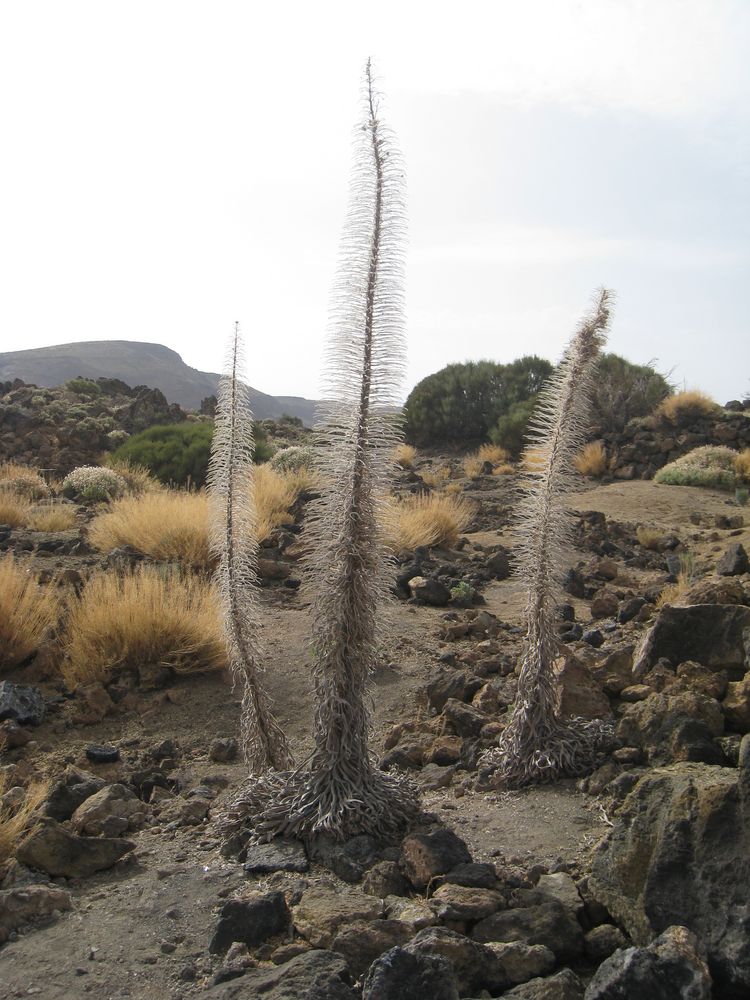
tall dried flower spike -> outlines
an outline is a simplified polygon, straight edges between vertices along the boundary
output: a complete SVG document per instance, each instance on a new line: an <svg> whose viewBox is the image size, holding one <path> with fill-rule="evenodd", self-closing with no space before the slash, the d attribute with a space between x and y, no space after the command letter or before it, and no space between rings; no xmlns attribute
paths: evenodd
<svg viewBox="0 0 750 1000"><path fill-rule="evenodd" d="M276 835L309 837L322 831L341 837L365 832L384 837L395 835L415 812L417 796L407 782L378 770L368 746L370 719L366 698L368 677L376 661L379 629L393 571L378 528L377 506L393 469L393 450L401 434L393 413L398 409L404 365L403 284L404 204L402 164L387 127L381 121L369 60L364 79L363 119L355 134L355 157L348 212L342 237L337 275L333 289L325 364L321 434L324 440L320 499L310 514L306 531L313 554L309 566L314 583L312 652L316 706L313 755L303 769L248 782L230 809L228 831L247 821L257 837L268 839Z"/></svg>
<svg viewBox="0 0 750 1000"><path fill-rule="evenodd" d="M225 639L234 682L242 685L241 742L246 759L252 771L288 767L291 759L285 736L272 714L269 699L259 679L258 628L257 544L253 498L253 425L247 385L243 378L243 353L238 323L229 348L225 372L220 379L207 485L210 509L210 545L219 560L215 576L219 591Z"/></svg>
<svg viewBox="0 0 750 1000"><path fill-rule="evenodd" d="M600 350L605 342L610 316L612 294L603 288L597 292L592 311L583 320L565 352L559 365L544 387L534 416L527 452L533 452L535 461L528 460L529 483L519 508L516 525L519 571L527 588L526 618L527 630L515 704L511 719L496 747L486 753L481 761L481 778L497 786L516 786L583 773L594 764L598 750L609 737L609 725L599 720L561 719L558 712L559 694L552 668L559 651L554 625L554 615L566 553L571 540L571 519L564 505L564 495L572 484L573 460L584 441L591 388Z"/></svg>

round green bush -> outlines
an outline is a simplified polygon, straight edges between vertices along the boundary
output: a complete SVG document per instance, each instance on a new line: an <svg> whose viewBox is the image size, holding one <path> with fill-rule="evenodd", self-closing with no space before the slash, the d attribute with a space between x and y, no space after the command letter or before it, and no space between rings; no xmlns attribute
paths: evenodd
<svg viewBox="0 0 750 1000"><path fill-rule="evenodd" d="M726 446L703 446L688 453L658 470L654 477L654 482L670 485L703 487L730 490L734 489L737 483L735 463L739 453Z"/></svg>
<svg viewBox="0 0 750 1000"><path fill-rule="evenodd" d="M118 474L107 468L92 466L83 466L75 469L64 478L62 485L62 492L64 496L82 502L103 502L121 496L125 491L125 482Z"/></svg>

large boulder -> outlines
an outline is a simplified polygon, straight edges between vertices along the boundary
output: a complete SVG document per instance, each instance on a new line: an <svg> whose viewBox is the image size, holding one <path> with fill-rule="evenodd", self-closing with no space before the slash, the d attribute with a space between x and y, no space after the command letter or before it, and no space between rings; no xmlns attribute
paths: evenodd
<svg viewBox="0 0 750 1000"><path fill-rule="evenodd" d="M620 949L602 963L586 990L584 1000L623 1000L640 997L650 1000L712 1000L712 982L702 949L694 934L684 927L674 926L669 928L648 946Z"/></svg>
<svg viewBox="0 0 750 1000"><path fill-rule="evenodd" d="M544 901L528 906L517 907L496 913L477 923L472 932L473 938L480 942L511 942L518 941L533 945L542 945L549 949L562 961L579 956L583 952L584 942L582 929L571 910L556 899L549 898Z"/></svg>
<svg viewBox="0 0 750 1000"><path fill-rule="evenodd" d="M8 681L1 681L0 686L0 720L11 719L22 725L40 725L45 715L45 701L40 691L33 687L14 684Z"/></svg>
<svg viewBox="0 0 750 1000"><path fill-rule="evenodd" d="M209 945L209 951L213 954L225 952L233 942L240 942L250 947L254 947L273 935L281 933L288 928L291 917L283 893L276 891L264 894L256 893L244 898L230 900L222 906L218 923Z"/></svg>
<svg viewBox="0 0 750 1000"><path fill-rule="evenodd" d="M434 877L445 874L458 865L469 863L473 860L465 842L452 831L443 827L437 827L433 830L411 833L403 841L400 862L402 870L413 886L418 890L423 891Z"/></svg>
<svg viewBox="0 0 750 1000"><path fill-rule="evenodd" d="M51 818L42 817L16 851L17 860L28 867L43 871L53 876L62 876L70 878L82 878L111 867L136 846L133 842L118 838L92 838L76 836Z"/></svg>
<svg viewBox="0 0 750 1000"><path fill-rule="evenodd" d="M357 1000L358 995L349 985L351 978L344 960L341 956L325 950L313 950L302 954L277 967L252 969L240 978L212 989L208 995L219 1000L247 1000L257 997L269 1000Z"/></svg>
<svg viewBox="0 0 750 1000"><path fill-rule="evenodd" d="M716 604L704 604L685 607L666 606L661 610L655 623L644 636L634 654L633 672L636 679L640 679L664 656L675 666L685 660L694 660L706 666L720 669L725 668L739 677L750 668L750 608L736 605Z"/></svg>
<svg viewBox="0 0 750 1000"><path fill-rule="evenodd" d="M456 979L448 962L440 956L420 953L414 954L400 947L394 947L376 960L368 972L363 988L362 1000L402 1000L407 997L411 1000L459 1000Z"/></svg>
<svg viewBox="0 0 750 1000"><path fill-rule="evenodd" d="M661 764L681 760L700 760L711 763L715 760L710 754L721 755L713 740L724 732L724 718L719 703L713 698L698 691L678 691L674 693L653 693L644 700L626 706L619 722L617 734L623 745L643 748L650 763ZM702 751L702 756L696 756L696 751Z"/></svg>
<svg viewBox="0 0 750 1000"><path fill-rule="evenodd" d="M7 939L10 932L23 925L41 920L48 920L60 912L70 910L72 906L70 894L61 888L38 885L31 885L12 888L0 891L0 945Z"/></svg>
<svg viewBox="0 0 750 1000"><path fill-rule="evenodd" d="M671 925L683 925L696 934L706 947L710 969L725 998L750 996L750 751L750 737L744 738L740 752L740 770L693 763L674 764L648 771L625 800L612 831L595 856L588 889L625 928L636 945L645 945Z"/></svg>
<svg viewBox="0 0 750 1000"><path fill-rule="evenodd" d="M313 886L305 891L293 911L293 922L297 931L316 948L330 948L340 928L357 921L371 921L383 916L384 908L383 900L353 889L339 890L322 886Z"/></svg>

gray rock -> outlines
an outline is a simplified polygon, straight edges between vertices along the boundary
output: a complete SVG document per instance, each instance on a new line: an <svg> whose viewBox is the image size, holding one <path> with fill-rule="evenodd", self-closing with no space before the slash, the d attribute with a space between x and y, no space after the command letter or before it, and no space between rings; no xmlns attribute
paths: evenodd
<svg viewBox="0 0 750 1000"><path fill-rule="evenodd" d="M64 889L38 885L28 885L0 891L0 944L6 940L10 932L25 924L41 920L48 920L58 912L67 911L72 908L70 894Z"/></svg>
<svg viewBox="0 0 750 1000"><path fill-rule="evenodd" d="M746 573L750 570L750 562L746 551L741 543L734 543L729 546L725 552L717 562L716 571L718 575L727 576L731 576L740 575Z"/></svg>
<svg viewBox="0 0 750 1000"><path fill-rule="evenodd" d="M618 949L627 947L627 941L625 936L619 928L611 924L602 924L593 928L585 934L585 954L597 964L607 958Z"/></svg>
<svg viewBox="0 0 750 1000"><path fill-rule="evenodd" d="M651 764L662 764L694 757L696 743L715 757L705 762L716 763L722 762L720 752L713 739L723 734L724 718L719 702L702 692L690 690L671 693L653 693L646 699L627 706L623 711L617 730L618 739L625 745L641 747Z"/></svg>
<svg viewBox="0 0 750 1000"><path fill-rule="evenodd" d="M44 699L40 691L36 688L28 686L17 685L3 680L0 684L0 720L11 719L22 725L39 726L44 719L46 710Z"/></svg>
<svg viewBox="0 0 750 1000"><path fill-rule="evenodd" d="M439 827L429 832L421 832L410 834L403 841L400 863L402 870L413 886L419 890L424 890L434 876L446 874L458 865L471 862L472 858L465 842L449 829L443 827Z"/></svg>
<svg viewBox="0 0 750 1000"><path fill-rule="evenodd" d="M248 845L244 867L245 874L254 875L266 874L277 871L305 872L310 868L306 852L303 843L295 839L285 838L276 838L267 843Z"/></svg>
<svg viewBox="0 0 750 1000"><path fill-rule="evenodd" d="M273 935L283 932L288 928L291 918L283 893L277 891L229 901L222 906L219 921L209 946L209 952L215 954L225 952L233 942L241 942L250 947L254 947Z"/></svg>
<svg viewBox="0 0 750 1000"><path fill-rule="evenodd" d="M750 915L750 775L746 763L750 753L750 737L745 737L740 749L740 770L685 762L649 771L625 800L610 835L598 849L588 887L594 898L603 903L637 945L646 945L657 934L678 923L695 933L707 948L709 967L722 997L750 996L750 937L747 932Z"/></svg>
<svg viewBox="0 0 750 1000"><path fill-rule="evenodd" d="M327 834L319 834L310 842L309 849L311 859L321 864L337 875L345 882L354 883L361 881L365 870L374 863L378 855L378 845L374 838L367 834L355 835L342 842Z"/></svg>
<svg viewBox="0 0 750 1000"><path fill-rule="evenodd" d="M277 967L250 970L241 978L211 989L209 996L218 1000L253 1000L258 997L268 1000L346 1000L357 1000L358 995L349 985L351 980L345 961L340 955L324 950L313 950L300 955Z"/></svg>
<svg viewBox="0 0 750 1000"><path fill-rule="evenodd" d="M740 675L750 668L750 607L718 604L703 604L686 607L665 606L661 611L655 623L644 636L634 654L633 674L636 679L641 679L656 663L660 657L667 657L675 666L685 660L694 660L708 667L734 669Z"/></svg>
<svg viewBox="0 0 750 1000"><path fill-rule="evenodd" d="M78 807L87 799L105 786L105 780L70 765L65 771L61 779L52 787L44 806L45 814L54 819L61 822L69 819Z"/></svg>
<svg viewBox="0 0 750 1000"><path fill-rule="evenodd" d="M215 738L211 743L209 747L209 759L215 763L224 763L232 761L237 757L238 749L237 741L233 738Z"/></svg>
<svg viewBox="0 0 750 1000"><path fill-rule="evenodd" d="M441 607L447 605L451 597L450 590L441 582L435 578L420 576L410 579L408 584L412 597L420 603Z"/></svg>
<svg viewBox="0 0 750 1000"><path fill-rule="evenodd" d="M365 875L362 882L362 888L365 893L382 898L390 895L401 896L407 896L411 889L409 883L401 873L397 863L392 861L379 861Z"/></svg>
<svg viewBox="0 0 750 1000"><path fill-rule="evenodd" d="M669 928L647 947L635 947L618 950L600 966L585 992L585 1000L627 1000L638 997L654 1000L712 1000L712 981L704 955L696 937L684 927L674 926Z"/></svg>
<svg viewBox="0 0 750 1000"><path fill-rule="evenodd" d="M384 904L382 899L352 889L338 890L321 886L311 886L305 890L299 902L294 908L294 925L298 932L316 948L329 948L340 928L356 921L369 921L382 917L384 910Z"/></svg>
<svg viewBox="0 0 750 1000"><path fill-rule="evenodd" d="M334 939L330 949L340 954L346 959L348 968L355 979L363 975L376 959L391 949L405 944L413 934L407 924L397 920L378 920L368 922L357 921L341 928Z"/></svg>
<svg viewBox="0 0 750 1000"><path fill-rule="evenodd" d="M499 912L479 922L473 929L472 937L479 942L500 942L521 941L526 943L543 945L551 950L560 961L579 956L583 950L583 932L571 910L556 900L550 899L530 906L519 907Z"/></svg>
<svg viewBox="0 0 750 1000"><path fill-rule="evenodd" d="M503 997L511 997L515 1000L584 1000L584 983L569 969L565 968L553 976L546 978L536 978L507 992ZM634 995L627 1000L647 1000L646 996L641 997Z"/></svg>
<svg viewBox="0 0 750 1000"><path fill-rule="evenodd" d="M32 868L44 871L51 875L72 878L81 878L112 867L116 862L136 847L133 842L118 838L87 838L74 835L51 818L43 817L16 850L16 856L20 863Z"/></svg>
<svg viewBox="0 0 750 1000"><path fill-rule="evenodd" d="M129 829L136 829L142 825L145 818L146 806L127 786L117 783L103 788L88 798L76 809L71 818L71 827L75 833L91 836L99 836L116 837L124 833Z"/></svg>
<svg viewBox="0 0 750 1000"><path fill-rule="evenodd" d="M426 686L427 699L430 707L438 713L442 712L449 698L454 698L463 702L469 701L484 684L484 680L467 670L457 670L441 668L432 675Z"/></svg>
<svg viewBox="0 0 750 1000"><path fill-rule="evenodd" d="M458 1000L459 996L456 981L449 962L439 956L421 953L415 954L400 947L394 947L376 960L370 969L364 982L362 1000L403 1000L407 997L411 1000Z"/></svg>

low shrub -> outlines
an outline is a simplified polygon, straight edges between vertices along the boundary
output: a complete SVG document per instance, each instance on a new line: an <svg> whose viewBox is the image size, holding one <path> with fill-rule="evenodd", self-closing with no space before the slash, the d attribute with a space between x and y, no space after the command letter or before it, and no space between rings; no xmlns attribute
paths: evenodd
<svg viewBox="0 0 750 1000"><path fill-rule="evenodd" d="M417 455L417 449L413 446L405 443L401 443L394 449L394 461L400 466L405 469L412 469Z"/></svg>
<svg viewBox="0 0 750 1000"><path fill-rule="evenodd" d="M578 472L585 476L594 477L600 477L607 471L607 458L603 443L599 441L587 443L574 458L574 465Z"/></svg>
<svg viewBox="0 0 750 1000"><path fill-rule="evenodd" d="M514 474L516 470L515 466L510 463L503 463L493 468L493 476L509 475Z"/></svg>
<svg viewBox="0 0 750 1000"><path fill-rule="evenodd" d="M98 383L90 379L83 377L77 377L69 380L65 383L67 389L78 395L86 397L96 397L101 395L101 388Z"/></svg>
<svg viewBox="0 0 750 1000"><path fill-rule="evenodd" d="M254 471L254 502L256 514L256 528L257 538L260 543L270 536L274 529L282 525L294 523L293 507L300 494L314 488L315 484L315 477L302 467L298 470L281 473L274 470L269 463L257 467Z"/></svg>
<svg viewBox="0 0 750 1000"><path fill-rule="evenodd" d="M451 471L450 467L446 465L432 469L425 469L419 473L423 483L432 489L439 489L444 486L447 481L451 478Z"/></svg>
<svg viewBox="0 0 750 1000"><path fill-rule="evenodd" d="M270 460L270 464L274 471L282 473L287 472L296 472L303 469L311 472L315 467L315 456L312 448L304 446L288 446L277 451Z"/></svg>
<svg viewBox="0 0 750 1000"><path fill-rule="evenodd" d="M43 499L51 496L51 490L39 473L35 469L12 462L0 463L0 487L11 489L18 495L31 499Z"/></svg>
<svg viewBox="0 0 750 1000"><path fill-rule="evenodd" d="M494 466L507 463L510 457L510 454L507 449L497 444L484 444L478 449L477 456L482 462L489 462Z"/></svg>
<svg viewBox="0 0 750 1000"><path fill-rule="evenodd" d="M636 536L639 544L643 547L649 550L656 551L660 550L664 541L664 536L662 532L656 529L645 526L638 526L636 530Z"/></svg>
<svg viewBox="0 0 750 1000"><path fill-rule="evenodd" d="M184 673L221 668L227 663L217 596L212 586L200 577L160 571L155 567L140 567L135 573L124 575L102 572L92 577L71 606L67 632L68 638L62 670L66 683L72 687L97 681L105 682L120 670L137 670L144 665L162 665Z"/></svg>
<svg viewBox="0 0 750 1000"><path fill-rule="evenodd" d="M17 561L11 552L0 561L0 672L12 669L22 663L38 650L40 645L55 626L60 612L60 600L53 586L41 586L31 572L27 564Z"/></svg>
<svg viewBox="0 0 750 1000"><path fill-rule="evenodd" d="M413 495L386 503L383 519L384 534L388 545L393 551L411 550L419 546L452 546L471 521L474 511L473 505L460 495L441 493L432 493L428 495Z"/></svg>
<svg viewBox="0 0 750 1000"><path fill-rule="evenodd" d="M124 481L126 494L137 496L150 492L159 491L164 488L162 484L152 476L148 469L126 460L109 457L105 463L106 467L115 472Z"/></svg>
<svg viewBox="0 0 750 1000"><path fill-rule="evenodd" d="M667 605L677 604L685 598L693 580L693 562L691 554L686 553L680 556L680 569L677 575L676 582L667 585L660 593L655 603L656 608L659 609Z"/></svg>
<svg viewBox="0 0 750 1000"><path fill-rule="evenodd" d="M140 496L126 496L113 502L111 508L94 519L89 528L89 542L98 550L104 552L126 545L158 561L177 562L200 569L208 567L213 562L208 539L208 506L205 494L171 491L144 493Z"/></svg>
<svg viewBox="0 0 750 1000"><path fill-rule="evenodd" d="M77 523L76 511L74 507L66 504L57 503L49 506L34 508L26 519L26 527L33 531L48 532L59 532L73 529Z"/></svg>
<svg viewBox="0 0 750 1000"><path fill-rule="evenodd" d="M718 406L715 401L703 392L696 390L686 390L667 397L659 405L654 412L654 416L659 420L671 424L680 425L688 423L701 417L708 416L718 411Z"/></svg>
<svg viewBox="0 0 750 1000"><path fill-rule="evenodd" d="M123 495L125 491L125 483L121 476L109 468L93 466L83 466L75 469L64 478L62 485L62 492L64 496L82 503L93 503L106 501Z"/></svg>
<svg viewBox="0 0 750 1000"><path fill-rule="evenodd" d="M490 437L493 442L507 450L511 456L516 457L523 451L530 421L536 404L537 395L530 398L513 404L508 411L499 417L494 428L490 432Z"/></svg>
<svg viewBox="0 0 750 1000"><path fill-rule="evenodd" d="M738 453L732 449L724 446L705 446L693 450L657 471L654 477L656 483L681 486L691 486L730 490L735 488L736 478L735 463Z"/></svg>
<svg viewBox="0 0 750 1000"><path fill-rule="evenodd" d="M469 478L476 478L481 475L484 467L484 463L475 452L464 457L462 464L464 473Z"/></svg>

